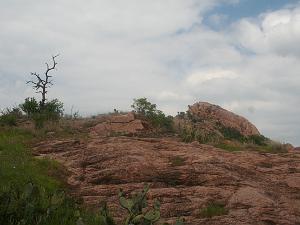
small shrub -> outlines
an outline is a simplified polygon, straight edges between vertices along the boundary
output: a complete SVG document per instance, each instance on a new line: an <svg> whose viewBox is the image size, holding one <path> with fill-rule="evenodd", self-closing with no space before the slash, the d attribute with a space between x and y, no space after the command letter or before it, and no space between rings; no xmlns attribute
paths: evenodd
<svg viewBox="0 0 300 225"><path fill-rule="evenodd" d="M2 116L1 114L0 121L0 122L2 125L15 126L17 125L17 119L15 115L11 114L3 114Z"/></svg>
<svg viewBox="0 0 300 225"><path fill-rule="evenodd" d="M221 128L219 130L223 135L225 139L236 140L240 142L245 142L246 140L246 138L236 129L231 127L227 127L221 126Z"/></svg>
<svg viewBox="0 0 300 225"><path fill-rule="evenodd" d="M215 143L219 142L220 137L215 133L201 129L202 128L190 127L185 127L180 130L180 135L183 141L188 143L190 142L197 141L200 143L206 144L209 143Z"/></svg>
<svg viewBox="0 0 300 225"><path fill-rule="evenodd" d="M195 140L195 130L191 128L185 128L187 127L183 128L180 132L180 135L183 141L187 143L191 142Z"/></svg>
<svg viewBox="0 0 300 225"><path fill-rule="evenodd" d="M265 137L262 135L252 135L248 137L247 138L247 142L250 143L255 144L261 146L265 146L268 144L266 143L268 140L269 139Z"/></svg>
<svg viewBox="0 0 300 225"><path fill-rule="evenodd" d="M220 216L228 214L228 210L226 209L224 204L213 202L211 202L204 208L200 210L200 217L205 218L211 218L215 216Z"/></svg>
<svg viewBox="0 0 300 225"><path fill-rule="evenodd" d="M0 120L0 124L5 125L12 126L16 126L17 124L17 120L21 118L22 117L22 113L20 109L16 107L12 108L13 109L8 108L6 109L1 112Z"/></svg>

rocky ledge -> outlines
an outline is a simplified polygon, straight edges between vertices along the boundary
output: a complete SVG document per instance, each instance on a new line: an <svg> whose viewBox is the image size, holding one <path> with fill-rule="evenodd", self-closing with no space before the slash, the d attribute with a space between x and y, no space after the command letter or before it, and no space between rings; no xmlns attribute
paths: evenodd
<svg viewBox="0 0 300 225"><path fill-rule="evenodd" d="M211 224L261 224L270 225L275 224L294 225L300 223L300 153L271 154L252 152L241 152L231 153L206 145L196 143L186 144L174 139L161 138L105 137L95 136L83 141L69 139L43 142L36 146L35 153L41 157L50 157L59 161L66 167L69 172L68 184L72 187L73 195L81 197L88 206L97 208L100 201L107 201L113 215L119 218L125 213L118 205L117 195L120 188L129 193L137 189L141 189L145 183L149 183L151 187L149 194L150 204L156 198L160 200L161 204L162 222L171 222L180 217L185 218L187 225ZM222 215L209 218L201 215L201 211L211 203L222 204L227 211Z"/></svg>

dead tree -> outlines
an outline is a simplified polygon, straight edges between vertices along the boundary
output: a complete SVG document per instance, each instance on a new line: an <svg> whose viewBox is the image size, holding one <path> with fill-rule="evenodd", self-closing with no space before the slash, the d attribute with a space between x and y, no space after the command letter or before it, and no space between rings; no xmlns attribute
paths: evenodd
<svg viewBox="0 0 300 225"><path fill-rule="evenodd" d="M42 96L42 98L40 104L40 105L42 109L45 105L47 98L46 100L46 95L48 92L47 90L53 85L52 80L50 80L52 77L49 73L56 68L57 62L54 60L60 55L54 55L56 56L52 56L52 64L50 67L49 65L46 61L46 67L47 67L43 77L41 77L41 75L36 73L36 72L30 74L36 78L36 81L31 80L26 82L28 83L26 84L33 84L33 89L37 90L36 91L36 93L40 93Z"/></svg>

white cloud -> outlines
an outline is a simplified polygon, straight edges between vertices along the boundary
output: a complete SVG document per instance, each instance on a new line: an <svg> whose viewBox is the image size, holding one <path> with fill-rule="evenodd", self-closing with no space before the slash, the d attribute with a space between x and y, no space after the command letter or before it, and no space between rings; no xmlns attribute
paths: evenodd
<svg viewBox="0 0 300 225"><path fill-rule="evenodd" d="M239 75L232 71L226 70L214 69L216 70L201 71L195 72L188 76L187 77L186 81L188 85L194 86L202 84L208 81L214 80L217 79L234 79L238 77L238 76Z"/></svg>
<svg viewBox="0 0 300 225"><path fill-rule="evenodd" d="M234 34L241 45L246 48L256 53L261 54L261 53L268 54L274 53L283 56L291 56L300 57L300 47L297 40L300 40L300 6L295 8L289 8L263 14L255 20L251 19L243 19L234 25Z"/></svg>

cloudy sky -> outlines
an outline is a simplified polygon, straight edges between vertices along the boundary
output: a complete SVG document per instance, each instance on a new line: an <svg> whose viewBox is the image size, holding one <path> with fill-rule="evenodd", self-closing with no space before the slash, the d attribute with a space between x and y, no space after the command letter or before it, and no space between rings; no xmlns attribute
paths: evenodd
<svg viewBox="0 0 300 225"><path fill-rule="evenodd" d="M61 99L65 103L66 113L70 113L72 106L83 115L87 115L111 111L115 108L122 110L129 110L133 98L147 97L161 109L170 114L186 110L188 105L198 101L207 101L221 106L246 117L257 126L262 133L274 139L300 146L300 1L278 0L94 0L87 1L73 0L55 0L49 1L35 0L0 0L0 108L16 105L28 96L35 96L34 91L24 83L30 78L30 72L44 73L46 61L59 52L57 71L53 74L55 84L49 93L49 97Z"/></svg>

